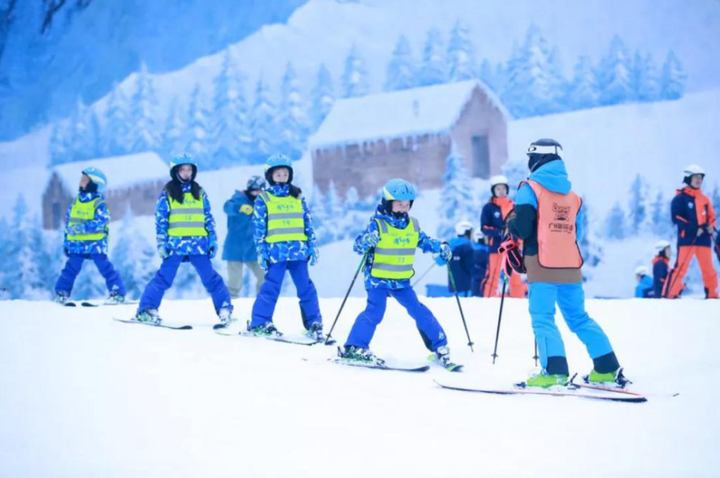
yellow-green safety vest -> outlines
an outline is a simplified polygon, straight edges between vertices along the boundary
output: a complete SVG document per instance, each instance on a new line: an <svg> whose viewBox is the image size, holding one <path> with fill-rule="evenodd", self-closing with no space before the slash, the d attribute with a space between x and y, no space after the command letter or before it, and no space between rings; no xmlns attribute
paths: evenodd
<svg viewBox="0 0 720 478"><path fill-rule="evenodd" d="M205 193L201 191L200 199L195 199L193 195L189 192L184 192L183 203L179 203L175 199L168 195L170 209L168 234L172 237L186 237L209 236L205 226L205 219L203 198Z"/></svg>
<svg viewBox="0 0 720 478"><path fill-rule="evenodd" d="M415 253L419 240L419 224L416 218L411 218L406 229L399 229L392 226L384 220L376 219L380 232L380 240L374 249L371 276L376 278L387 279L410 279L414 274L413 266Z"/></svg>
<svg viewBox="0 0 720 478"><path fill-rule="evenodd" d="M94 220L97 207L105 202L103 199L98 197L92 201L83 202L77 197L71 209L68 225L70 227L82 224ZM104 239L107 235L107 226L103 231L73 235L68 235L67 239L71 241L96 241Z"/></svg>
<svg viewBox="0 0 720 478"><path fill-rule="evenodd" d="M304 213L301 199L290 195L281 197L273 195L263 190L260 194L260 196L266 204L268 213L267 224L266 242L271 243L294 241L307 241L308 237L305 233L305 228Z"/></svg>

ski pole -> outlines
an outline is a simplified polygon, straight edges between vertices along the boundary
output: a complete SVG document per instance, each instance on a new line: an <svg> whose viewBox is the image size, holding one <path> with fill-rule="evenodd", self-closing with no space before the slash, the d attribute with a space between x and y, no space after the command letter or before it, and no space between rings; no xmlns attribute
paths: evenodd
<svg viewBox="0 0 720 478"><path fill-rule="evenodd" d="M449 276L454 293L457 303L463 324L468 340L468 344L466 345L470 346L471 352L474 352L473 346L474 344L471 339L469 333L468 329L461 304L457 290L454 278L450 267L450 263L447 263L448 271Z"/></svg>
<svg viewBox="0 0 720 478"><path fill-rule="evenodd" d="M496 332L496 336L495 340L494 351L492 355L493 359L493 366L495 363L495 361L498 356L497 351L501 321L507 282L507 278L505 274L503 274L503 281L499 314Z"/></svg>
<svg viewBox="0 0 720 478"><path fill-rule="evenodd" d="M685 268L689 263L692 259L692 250L688 255L685 261L683 262L681 267L676 267L671 270L670 273L672 276L671 278L670 276L666 294L661 292L663 298L668 298L671 291L677 280L679 272ZM680 249L683 246L678 246L676 262L676 266L679 265ZM696 234L689 247L693 247L695 245L696 241L699 236Z"/></svg>
<svg viewBox="0 0 720 478"><path fill-rule="evenodd" d="M537 340L535 338L534 345L534 354L533 358L535 362L535 367L537 367L538 359L539 359L538 352Z"/></svg>
<svg viewBox="0 0 720 478"><path fill-rule="evenodd" d="M325 345L327 345L331 337L331 335L338 320L346 302L360 272L363 268L365 264L370 249L364 253L364 254L354 276L340 307L325 341Z"/></svg>
<svg viewBox="0 0 720 478"><path fill-rule="evenodd" d="M413 288L417 286L425 277L434 267L436 263L437 262L433 261L430 267L428 267L426 271L415 281L412 285Z"/></svg>

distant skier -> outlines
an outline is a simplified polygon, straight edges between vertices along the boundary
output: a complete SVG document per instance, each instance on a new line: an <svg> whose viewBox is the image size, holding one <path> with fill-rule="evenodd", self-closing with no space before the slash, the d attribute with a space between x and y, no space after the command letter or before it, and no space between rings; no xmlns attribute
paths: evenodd
<svg viewBox="0 0 720 478"><path fill-rule="evenodd" d="M655 245L656 255L653 259L653 298L662 298L662 292L669 270L669 264L671 253L671 243L665 240L660 240Z"/></svg>
<svg viewBox="0 0 720 478"><path fill-rule="evenodd" d="M649 275L649 269L645 266L639 266L635 269L635 273L637 284L635 291L635 298L654 298L653 283L653 279Z"/></svg>
<svg viewBox="0 0 720 478"><path fill-rule="evenodd" d="M287 270L296 286L303 323L307 336L318 341L324 341L322 318L316 288L309 275L308 266L317 264L319 253L310 210L300 188L292 184L293 178L293 170L291 160L280 153L267 158L265 169L265 178L270 185L258 195L253 215L254 229L254 239L260 266L267 271L264 282L254 303L248 331L259 336L282 336L273 323L274 311Z"/></svg>
<svg viewBox="0 0 720 478"><path fill-rule="evenodd" d="M388 181L384 186L382 199L364 232L355 239L353 250L359 254L367 254L365 273L365 285L368 296L366 309L357 317L344 346L337 349L341 359L368 364L384 364L383 360L375 356L369 347L376 328L383 319L388 297L392 296L403 306L415 321L425 345L433 354L433 360L448 368L456 366L450 361L450 352L444 330L430 310L419 301L409 281L414 274L413 266L416 247L426 253L430 252L439 254L445 265L452 259L452 251L449 245L429 237L420 228L418 221L408 214L416 198L416 189L410 182L397 178Z"/></svg>
<svg viewBox="0 0 720 478"><path fill-rule="evenodd" d="M583 261L578 244L582 236L582 200L572 190L561 154L562 146L552 139L541 139L532 143L528 150L530 176L527 182L522 183L517 193L515 210L508 219L508 228L514 239L523 239L524 260L529 286L529 308L543 371L531 376L526 382L527 386L544 388L566 383L570 374L563 341L554 319L557 303L568 326L585 345L594 363L593 371L585 379L591 383L615 383L622 386L627 382L608 338L601 328L586 312L581 269Z"/></svg>
<svg viewBox="0 0 720 478"><path fill-rule="evenodd" d="M716 224L716 215L711 202L707 196L702 193L701 188L706 172L699 166L690 164L683 172L684 187L678 190L671 203L672 222L678 227L677 255L675 264L668 276L663 292L663 297L674 299L678 297L683 286L683 279L689 267L691 259L694 255L698 261L702 274L706 298L713 299L718 298L718 276L713 267L711 246Z"/></svg>
<svg viewBox="0 0 720 478"><path fill-rule="evenodd" d="M472 283L471 288L473 297L482 297L482 284L487 272L489 257L489 249L485 242L485 238L481 232L478 232L473 243L473 264Z"/></svg>
<svg viewBox="0 0 720 478"><path fill-rule="evenodd" d="M458 294L465 297L472 296L472 280L474 265L474 249L472 240L473 230L472 224L468 221L461 221L456 224L455 229L457 236L449 241L453 256L449 264L448 283L448 291L454 292L449 274L452 274ZM436 260L439 265L446 264L440 256Z"/></svg>
<svg viewBox="0 0 720 478"><path fill-rule="evenodd" d="M125 289L122 279L108 258L108 236L110 213L103 194L107 184L107 179L104 173L97 168L89 167L82 171L79 186L79 193L72 202L66 214L66 224L63 249L68 259L55 285L55 301L63 305L68 301L76 278L80 272L84 261L88 259L92 260L104 278L109 294L107 301L111 303L123 303L125 299Z"/></svg>
<svg viewBox="0 0 720 478"><path fill-rule="evenodd" d="M248 180L246 189L242 191L236 191L232 198L224 203L224 212L228 215L227 223L228 233L224 244L222 259L227 261L228 273L228 288L232 298L239 298L243 283L243 269L246 265L256 278L256 295L264 282L264 273L257 260L257 253L254 242L254 231L253 220L254 204L258 195L265 186L265 180L259 176L253 176Z"/></svg>
<svg viewBox="0 0 720 478"><path fill-rule="evenodd" d="M491 178L491 188L492 198L483 208L481 214L481 229L486 239L486 243L489 249L489 260L485 278L482 284L482 297L499 297L498 288L502 266L502 255L497 251L506 233L506 219L514 207L514 203L508 196L509 187L507 177L499 175ZM524 298L527 292L527 287L522 281L520 274L513 274L509 280L509 297Z"/></svg>
<svg viewBox="0 0 720 478"><path fill-rule="evenodd" d="M147 284L141 297L135 320L153 325L160 325L162 321L158 311L165 293L172 285L180 264L184 262L190 262L200 276L203 285L212 298L215 310L221 323L227 327L237 327L237 320L232 320L231 314L233 309L229 292L222 278L213 268L211 260L217 253L217 239L214 220L207 194L195 180L198 170L197 163L186 153L173 159L170 164L170 180L163 189L157 202L155 214L156 237L158 253L162 259L161 267L151 281Z"/></svg>

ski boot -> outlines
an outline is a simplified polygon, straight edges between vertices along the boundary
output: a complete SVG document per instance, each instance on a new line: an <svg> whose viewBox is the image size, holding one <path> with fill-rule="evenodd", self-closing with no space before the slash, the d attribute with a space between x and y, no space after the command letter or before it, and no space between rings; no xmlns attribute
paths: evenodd
<svg viewBox="0 0 720 478"><path fill-rule="evenodd" d="M428 358L429 360L437 363L449 371L459 371L462 367L462 365L459 365L451 361L450 356L450 351L449 347L445 346L440 346Z"/></svg>
<svg viewBox="0 0 720 478"><path fill-rule="evenodd" d="M126 299L124 295L120 295L119 293L115 291L111 291L108 297L105 302L105 303L109 305L122 304L124 303Z"/></svg>
<svg viewBox="0 0 720 478"><path fill-rule="evenodd" d="M278 337L282 337L283 333L279 332L272 322L268 322L255 327L251 327L248 321L247 330L250 334L260 337L271 337L269 338Z"/></svg>
<svg viewBox="0 0 720 478"><path fill-rule="evenodd" d="M534 374L524 382L516 384L516 388L543 388L545 389L557 386L565 386L568 384L569 380L568 376L563 374L548 374L546 370L543 369L540 373Z"/></svg>
<svg viewBox="0 0 720 478"><path fill-rule="evenodd" d="M137 313L133 320L150 325L159 325L163 322L156 309L147 309Z"/></svg>
<svg viewBox="0 0 720 478"><path fill-rule="evenodd" d="M369 349L353 346L346 346L344 347L338 347L338 356L342 359L349 362L355 362L363 364L381 366L385 364L384 360L379 358Z"/></svg>
<svg viewBox="0 0 720 478"><path fill-rule="evenodd" d="M67 293L63 291L57 291L53 301L61 305L65 305L68 301L69 297Z"/></svg>
<svg viewBox="0 0 720 478"><path fill-rule="evenodd" d="M607 388L618 388L622 389L632 382L623 375L623 368L619 367L616 371L607 373L601 373L597 372L593 369L589 375L583 376L583 381L587 384Z"/></svg>
<svg viewBox="0 0 720 478"><path fill-rule="evenodd" d="M239 320L232 318L232 313L231 309L227 308L223 308L219 310L218 317L221 323L213 327L221 333L227 335L236 335L242 333L242 326Z"/></svg>
<svg viewBox="0 0 720 478"><path fill-rule="evenodd" d="M323 326L321 322L313 322L309 327L305 334L308 337L314 340L319 343L325 341L325 337L323 331Z"/></svg>

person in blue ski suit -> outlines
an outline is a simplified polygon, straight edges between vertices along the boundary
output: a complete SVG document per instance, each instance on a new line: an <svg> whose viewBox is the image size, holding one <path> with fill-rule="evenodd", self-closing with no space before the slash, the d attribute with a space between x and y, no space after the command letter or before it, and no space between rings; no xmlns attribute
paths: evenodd
<svg viewBox="0 0 720 478"><path fill-rule="evenodd" d="M377 326L383 320L388 297L392 296L403 306L414 320L426 347L434 353L434 358L444 365L450 363L450 353L445 332L431 311L419 301L409 280L415 272L410 264L407 278L381 278L373 274L374 267L381 271L381 265L388 269L391 276L398 267L408 269L408 266L395 266L391 264L380 264L377 258L384 245L383 234L392 237L393 230L404 231L411 227L413 233L417 234L416 247L427 253L435 253L440 255L446 265L452 258L452 250L448 244L431 238L420 229L417 221L408 214L416 197L416 189L412 184L402 179L396 178L387 182L383 189L383 198L366 228L354 241L353 249L357 254L366 255L365 272L365 286L368 296L366 309L357 317L344 346L337 351L342 359L367 363L383 364L383 360L378 358L370 351L369 346ZM414 255L414 250L400 249L390 253L390 257L401 252Z"/></svg>
<svg viewBox="0 0 720 478"><path fill-rule="evenodd" d="M635 289L635 298L654 298L653 279L649 275L649 271L647 267L643 266L638 266L635 270L637 285Z"/></svg>
<svg viewBox="0 0 720 478"><path fill-rule="evenodd" d="M103 193L107 184L107 179L104 173L95 167L83 169L79 187L79 193L70 205L66 213L63 250L68 259L55 285L55 301L62 304L67 302L71 294L75 280L80 272L85 260L92 260L105 280L109 292L108 303L124 303L126 291L122 279L108 258L108 235L110 215Z"/></svg>
<svg viewBox="0 0 720 478"><path fill-rule="evenodd" d="M239 298L243 283L243 267L247 266L256 278L256 295L264 282L264 272L260 267L257 261L257 253L254 241L254 229L253 218L254 206L257 196L265 186L265 180L259 176L253 176L248 180L246 189L242 191L236 191L232 198L225 202L224 211L227 216L228 233L224 244L222 259L227 261L228 273L228 287L232 298Z"/></svg>
<svg viewBox="0 0 720 478"><path fill-rule="evenodd" d="M543 218L537 213L540 209L538 197L528 182L521 184L515 199L515 208L508 221L509 231L513 238L523 240L523 260L529 282L529 309L542 367L541 373L533 375L525 382L527 386L546 387L565 383L568 379L569 371L564 344L554 319L557 303L568 326L585 345L594 365L592 372L585 379L593 383L616 383L623 386L627 383L610 341L600 326L586 312L581 270L582 258L577 245L582 237L582 206L578 207L575 224L565 224L565 210L560 216ZM562 148L555 140L541 139L531 144L528 151L529 180L544 193L543 206L547 206L555 193L562 200L572 196L571 186L565 166L560 155ZM538 238L542 227L544 235L553 229L561 231L556 240L565 239L567 233L575 233L575 251L559 251L550 243L545 251L553 255L553 260L565 261L562 255L579 259L580 267L550 268L543 266L539 259L541 250ZM550 221L551 229L542 221Z"/></svg>
<svg viewBox="0 0 720 478"><path fill-rule="evenodd" d="M454 280L458 295L465 297L472 297L472 279L474 271L474 258L475 254L472 239L473 229L472 224L468 221L460 221L455 227L457 237L451 239L449 243L453 256L449 264L448 283L448 291L455 293L450 276L451 272ZM435 261L440 265L444 265L443 259L439 256Z"/></svg>
<svg viewBox="0 0 720 478"><path fill-rule="evenodd" d="M141 297L135 320L160 326L162 320L158 313L164 294L172 285L181 262L190 262L200 276L203 285L212 298L215 310L222 325L228 327L234 322L231 315L233 309L229 292L222 278L213 268L211 260L216 254L218 246L214 219L211 212L211 207L206 193L195 180L198 170L197 163L186 153L173 159L170 165L170 180L163 189L157 201L155 216L157 251L162 259L161 267L151 281L147 284Z"/></svg>
<svg viewBox="0 0 720 478"><path fill-rule="evenodd" d="M471 290L473 297L482 297L483 288L482 284L487 274L487 269L489 261L489 248L485 243L485 239L480 232L477 238L473 243L473 266Z"/></svg>
<svg viewBox="0 0 720 478"><path fill-rule="evenodd" d="M297 290L303 325L308 336L318 341L324 340L322 318L316 288L309 275L308 265L316 265L319 255L317 240L310 210L300 188L293 185L293 170L291 160L281 153L269 157L266 163L265 178L269 186L260 193L255 203L253 216L255 245L260 266L266 271L265 280L253 305L248 331L256 335L271 336L282 336L273 323L274 311L286 271L289 272Z"/></svg>
<svg viewBox="0 0 720 478"><path fill-rule="evenodd" d="M661 240L656 243L655 248L657 253L652 262L653 266L653 298L662 298L662 292L670 270L669 265L672 248L670 242L666 240Z"/></svg>

